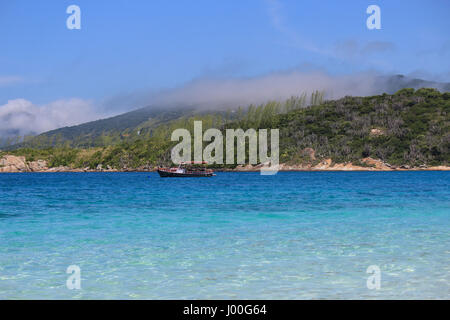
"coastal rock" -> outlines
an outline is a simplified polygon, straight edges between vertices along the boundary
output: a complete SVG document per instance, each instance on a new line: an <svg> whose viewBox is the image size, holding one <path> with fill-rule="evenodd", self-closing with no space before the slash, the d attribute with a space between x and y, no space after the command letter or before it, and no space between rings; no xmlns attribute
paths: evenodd
<svg viewBox="0 0 450 320"><path fill-rule="evenodd" d="M22 156L6 155L0 159L0 172L25 172L30 171L28 165L27 165L25 157Z"/></svg>
<svg viewBox="0 0 450 320"><path fill-rule="evenodd" d="M361 162L366 164L369 165L370 165L379 170L392 170L391 166L383 162L382 160L370 158L371 157L369 157L361 159Z"/></svg>
<svg viewBox="0 0 450 320"><path fill-rule="evenodd" d="M313 167L312 168L312 169L319 170L325 170L329 169L332 163L332 159L329 158L329 159L322 160L320 163Z"/></svg>
<svg viewBox="0 0 450 320"><path fill-rule="evenodd" d="M43 160L36 160L38 161L34 161L28 162L28 166L30 170L30 171L35 172L45 171L48 170L48 165L47 161Z"/></svg>
<svg viewBox="0 0 450 320"><path fill-rule="evenodd" d="M106 169L103 169L103 172L118 172L118 170L114 168L113 168L109 165L107 165Z"/></svg>
<svg viewBox="0 0 450 320"><path fill-rule="evenodd" d="M74 170L69 167L65 166L59 166L57 167L49 168L49 169L45 171L48 172L73 172Z"/></svg>
<svg viewBox="0 0 450 320"><path fill-rule="evenodd" d="M279 165L279 170L282 171L300 171L311 170L311 164L307 163L308 164L292 164L294 165L284 164L283 163Z"/></svg>
<svg viewBox="0 0 450 320"><path fill-rule="evenodd" d="M443 171L450 171L450 166L446 166L440 165L442 166L438 166L428 167L424 169L421 170Z"/></svg>
<svg viewBox="0 0 450 320"><path fill-rule="evenodd" d="M350 162L344 163L332 163L332 159L327 159L323 160L315 166L311 167L312 170L339 171L358 171L387 170L392 170L392 168L381 160L373 159L368 157L360 160L363 164L364 163L371 166L369 167L354 164Z"/></svg>
<svg viewBox="0 0 450 320"><path fill-rule="evenodd" d="M259 169L255 168L250 164L246 165L238 165L235 169L235 171L255 171Z"/></svg>

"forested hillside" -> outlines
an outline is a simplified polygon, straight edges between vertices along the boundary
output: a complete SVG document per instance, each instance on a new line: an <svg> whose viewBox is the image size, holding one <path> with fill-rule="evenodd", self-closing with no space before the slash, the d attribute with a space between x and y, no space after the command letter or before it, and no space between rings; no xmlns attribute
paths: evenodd
<svg viewBox="0 0 450 320"><path fill-rule="evenodd" d="M365 157L377 158L394 165L407 164L412 166L446 164L450 163L450 92L442 93L433 89L403 89L392 95L383 95L368 97L348 97L335 101L329 101L321 105L296 111L275 117L272 126L281 128L281 148L284 161L296 161L301 150L308 147L313 148L318 158L330 158L337 162L355 161Z"/></svg>
<svg viewBox="0 0 450 320"><path fill-rule="evenodd" d="M309 96L304 93L298 97L293 97L284 103L274 101L257 106L252 105L245 108L241 107L216 111L207 111L184 107L167 109L148 107L129 112L113 117L70 127L66 127L46 132L36 136L24 137L24 141L5 148L10 150L24 148L40 149L54 147L88 148L109 146L124 142L131 142L148 139L162 135L166 136L163 131L172 131L173 126L184 126L191 119L201 119L207 122L213 118L217 120L213 125L218 126L254 115L258 117L271 117L276 114L293 110L322 102L324 93L316 91ZM12 142L18 141L17 136Z"/></svg>
<svg viewBox="0 0 450 320"><path fill-rule="evenodd" d="M203 120L203 130L213 127L221 129L232 128L276 128L280 129L280 162L297 164L330 158L335 162L357 162L363 158L369 157L382 160L392 165L426 166L437 165L450 165L450 92L442 93L434 89L402 89L392 95L386 94L367 97L347 97L337 100L323 102L321 93L317 92L307 99L305 95L282 102L273 101L259 106L250 106L232 111L178 115L154 125L131 130L128 138L105 143L107 135L103 135L103 142L93 147L85 147L69 140L53 147L34 148L21 148L7 153L19 155L24 155L30 160L43 159L48 161L51 166L70 166L80 168L96 168L99 164L119 169L127 168L150 167L161 164L170 164L170 149L176 142L170 142L170 135L176 128L186 128L192 131L194 120ZM315 157L310 155L312 149Z"/></svg>

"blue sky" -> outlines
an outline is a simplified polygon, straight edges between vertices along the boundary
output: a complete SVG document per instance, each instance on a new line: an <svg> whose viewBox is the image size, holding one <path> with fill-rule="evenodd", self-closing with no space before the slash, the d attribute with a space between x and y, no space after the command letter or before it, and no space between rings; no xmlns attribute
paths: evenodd
<svg viewBox="0 0 450 320"><path fill-rule="evenodd" d="M448 17L450 2L445 0L419 1L290 1L286 0L210 1L137 1L108 0L34 1L0 1L0 106L13 99L24 99L36 105L44 105L63 99L77 98L97 102L138 92L156 92L161 89L179 87L193 80L206 78L219 79L256 77L289 70L321 70L331 75L349 74L366 71L374 71L386 74L398 73L417 75L430 79L450 81L450 21ZM76 3L81 9L81 30L67 30L66 25L66 7ZM381 9L381 30L368 30L366 26L366 7L376 3Z"/></svg>

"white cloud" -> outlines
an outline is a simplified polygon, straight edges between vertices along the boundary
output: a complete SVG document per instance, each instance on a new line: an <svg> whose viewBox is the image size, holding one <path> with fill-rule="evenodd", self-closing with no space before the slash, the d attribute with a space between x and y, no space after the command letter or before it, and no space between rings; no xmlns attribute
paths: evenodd
<svg viewBox="0 0 450 320"><path fill-rule="evenodd" d="M0 105L0 136L13 136L40 133L62 127L80 124L89 121L97 119L102 116L95 109L91 102L82 99L72 98L73 99L58 100L42 106L38 106L27 100L23 99L19 99L9 100L5 105Z"/></svg>
<svg viewBox="0 0 450 320"><path fill-rule="evenodd" d="M294 70L294 71L279 72L267 74L263 76L250 78L210 79L206 78L194 80L183 86L159 93L149 98L147 104L158 106L191 106L204 109L211 109L229 107L245 106L252 103L256 104L266 102L270 100L281 100L300 95L305 92L309 94L316 90L325 91L327 98L336 98L348 95L370 95L379 91L377 80L379 75L367 72L350 75L333 76L321 71L303 72Z"/></svg>
<svg viewBox="0 0 450 320"><path fill-rule="evenodd" d="M213 78L207 77L199 78L178 87L157 92L139 91L127 95L114 97L105 102L107 106L129 106L122 112L135 108L149 106L159 108L192 108L204 110L215 110L264 103L270 100L282 100L305 93L309 94L315 90L324 91L327 99L339 98L347 95L362 96L380 94L384 92L394 92L404 87L435 87L447 92L450 84L420 81L407 76L403 77L383 75L375 72L364 72L345 75L333 75L319 70L303 71L296 69L280 72L274 72L256 77L240 78ZM0 105L0 137L40 133L62 127L80 124L119 113L119 108L106 108L100 104L94 104L90 101L74 98L55 101L44 105L38 106L27 100L21 99L10 100L4 105Z"/></svg>
<svg viewBox="0 0 450 320"><path fill-rule="evenodd" d="M344 75L334 75L319 70L303 71L295 69L279 72L275 72L255 77L241 78L199 78L178 87L152 94L146 97L142 96L140 106L171 107L188 107L206 110L222 109L264 103L271 100L282 101L292 96L298 96L304 93L309 94L316 90L324 91L326 99L336 99L346 96L366 96L387 93L392 93L404 87L412 87L416 89L423 87L433 87L443 91L448 91L449 84L431 81L415 80L409 76L400 77L373 72L361 72Z"/></svg>

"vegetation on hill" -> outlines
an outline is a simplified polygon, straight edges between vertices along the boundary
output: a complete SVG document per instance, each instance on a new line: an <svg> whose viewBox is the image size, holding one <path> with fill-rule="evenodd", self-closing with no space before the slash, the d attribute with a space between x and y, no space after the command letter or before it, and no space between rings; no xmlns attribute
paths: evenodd
<svg viewBox="0 0 450 320"><path fill-rule="evenodd" d="M124 131L108 131L97 137L95 143L91 142L86 145L87 137L79 138L75 135L72 140L55 141L52 146L34 141L25 147L7 152L13 154L26 156L28 160L45 159L52 166L70 166L80 168L95 168L100 164L104 167L109 166L120 169L126 168L151 167L162 164L170 164L170 150L177 143L170 141L171 132L178 128L185 128L193 132L193 120L202 120L204 130L215 127L222 130L229 128L280 129L280 162L296 164L331 158L335 162L358 162L361 158L370 157L380 159L392 165L429 166L450 164L450 92L441 93L434 89L402 89L392 95L387 94L365 97L347 97L337 100L322 102L323 94L317 92L307 101L306 95L289 99L283 103L272 101L260 106L250 106L232 111L179 114L148 126L144 124L132 129L124 139ZM305 150L315 151L315 160Z"/></svg>
<svg viewBox="0 0 450 320"><path fill-rule="evenodd" d="M321 105L303 109L275 117L272 126L281 128L281 139L282 161L295 161L299 153L307 147L314 149L318 158L330 158L337 162L348 162L367 157L377 158L393 165L407 164L412 166L450 164L450 92L442 93L433 89L403 89L392 95L383 94L378 96L364 97L347 97L334 101L328 101Z"/></svg>
<svg viewBox="0 0 450 320"><path fill-rule="evenodd" d="M252 105L246 108L239 107L235 110L215 111L201 111L190 108L169 109L167 110L148 107L125 113L111 118L94 121L75 126L61 128L43 133L37 136L15 137L3 142L4 148L10 150L24 148L40 149L54 147L89 148L110 146L125 142L132 143L138 140L145 140L160 135L164 131L169 131L174 124L183 126L191 118L207 121L212 117L219 119L214 125L218 126L250 116L263 117L269 117L277 113L286 112L312 104L319 104L323 99L324 92L315 91L308 97L305 92L300 96L289 99L286 103L272 102L257 106Z"/></svg>

